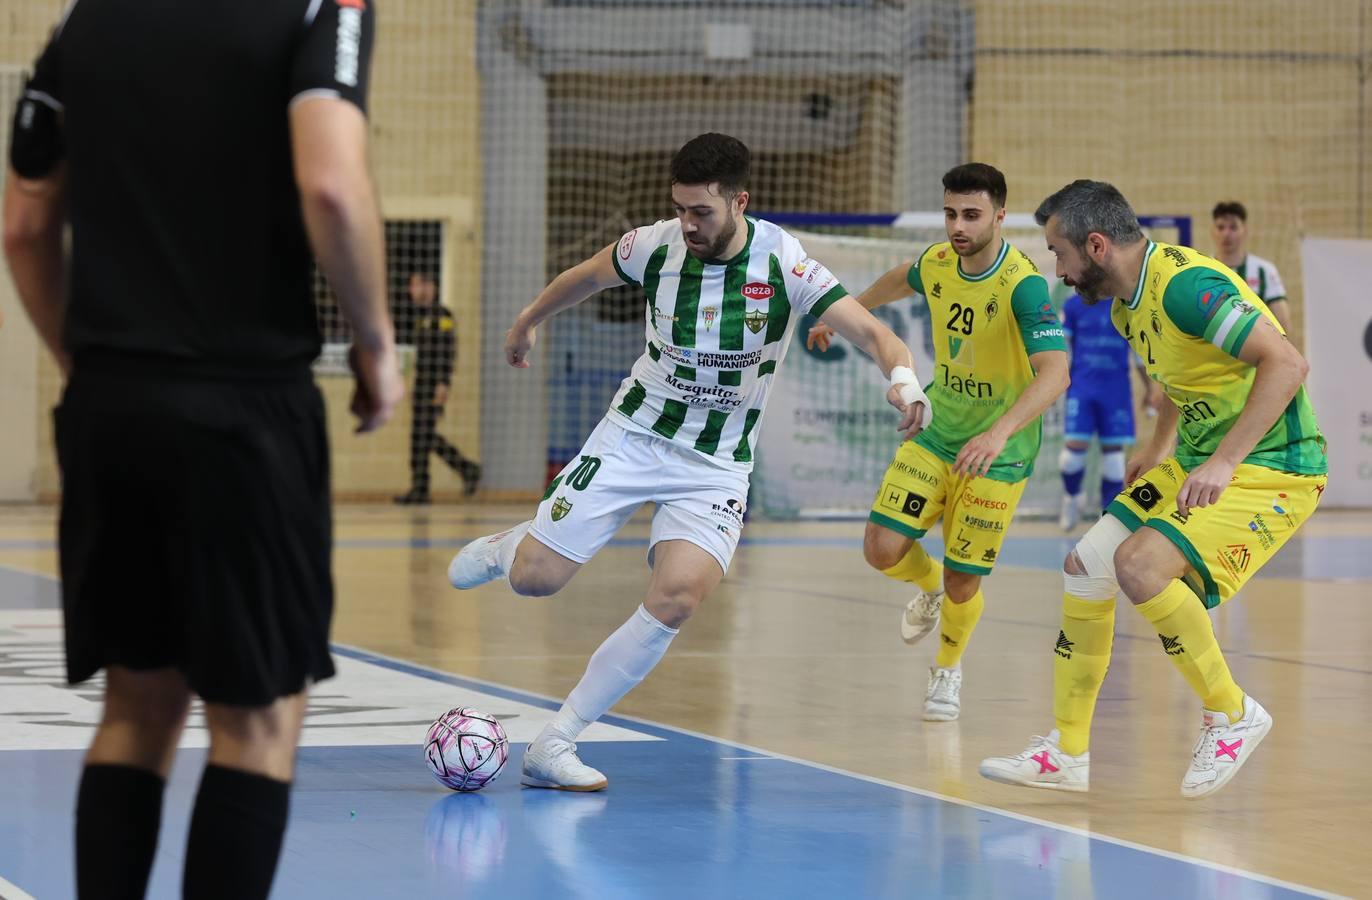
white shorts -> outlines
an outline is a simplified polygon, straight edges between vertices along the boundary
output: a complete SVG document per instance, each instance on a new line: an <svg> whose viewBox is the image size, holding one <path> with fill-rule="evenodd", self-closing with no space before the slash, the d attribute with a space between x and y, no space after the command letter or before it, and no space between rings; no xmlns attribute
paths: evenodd
<svg viewBox="0 0 1372 900"><path fill-rule="evenodd" d="M576 458L569 462L540 503L531 533L536 539L563 556L583 564L589 561L645 502L657 503L651 526L648 560L651 566L654 546L664 540L686 540L711 554L726 573L739 540L749 484L748 475L712 465L693 452L658 437L628 430L607 418L599 423Z"/></svg>

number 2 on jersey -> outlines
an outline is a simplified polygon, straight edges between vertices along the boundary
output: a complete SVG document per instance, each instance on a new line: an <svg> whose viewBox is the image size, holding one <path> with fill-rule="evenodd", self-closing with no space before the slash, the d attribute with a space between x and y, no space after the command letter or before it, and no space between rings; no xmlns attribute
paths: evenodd
<svg viewBox="0 0 1372 900"><path fill-rule="evenodd" d="M1151 345L1151 341L1147 332L1140 330L1139 335L1141 341L1145 347L1146 353L1146 360L1149 365L1155 364L1156 362L1152 353Z"/></svg>
<svg viewBox="0 0 1372 900"><path fill-rule="evenodd" d="M965 307L958 303L953 303L951 307L951 314L946 326L951 331L960 331L966 335L970 335L973 329L974 311L970 306Z"/></svg>

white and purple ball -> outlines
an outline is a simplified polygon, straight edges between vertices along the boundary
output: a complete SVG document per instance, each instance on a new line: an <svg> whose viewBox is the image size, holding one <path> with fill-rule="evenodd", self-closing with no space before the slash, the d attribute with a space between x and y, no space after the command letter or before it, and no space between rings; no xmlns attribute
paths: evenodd
<svg viewBox="0 0 1372 900"><path fill-rule="evenodd" d="M453 709L439 717L428 729L424 751L430 771L441 784L455 791L470 792L479 790L495 779L505 767L509 754L508 739L502 726L492 715L470 708L463 707Z"/></svg>

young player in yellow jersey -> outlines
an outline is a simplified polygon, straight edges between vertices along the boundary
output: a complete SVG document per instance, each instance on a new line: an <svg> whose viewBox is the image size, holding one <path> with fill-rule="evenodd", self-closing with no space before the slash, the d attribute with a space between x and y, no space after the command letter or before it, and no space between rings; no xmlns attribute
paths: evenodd
<svg viewBox="0 0 1372 900"><path fill-rule="evenodd" d="M1042 441L1040 416L1069 385L1064 331L1051 303L1047 283L1032 262L1000 236L1007 191L1003 174L987 164L969 163L950 170L943 178L947 242L928 247L912 264L902 264L880 277L858 300L869 309L918 292L927 298L934 332L935 372L926 389L933 416L924 432L899 447L878 491L866 527L863 552L868 563L887 576L920 587L901 617L901 636L911 645L940 625L940 644L927 687L923 717L926 721L952 721L960 716L961 658L984 607L981 578L991 572ZM945 549L943 565L931 558L917 542L942 517ZM811 331L810 343L826 350L831 332L822 324Z"/></svg>
<svg viewBox="0 0 1372 900"><path fill-rule="evenodd" d="M1084 792L1089 784L1088 738L1094 705L1110 661L1116 593L1123 592L1157 632L1162 648L1202 701L1202 729L1180 789L1185 798L1199 798L1218 790L1236 774L1271 728L1272 719L1260 704L1235 684L1213 632L1208 610L1228 600L1266 563L1314 511L1326 484L1325 445L1303 385L1308 366L1262 300L1228 267L1189 248L1157 244L1145 238L1127 201L1114 187L1100 182L1076 181L1045 200L1036 213L1062 276L1089 304L1112 298L1112 319L1170 400L1160 413L1154 439L1131 459L1126 475L1129 483L1065 560L1063 619L1055 647L1055 729L1015 756L983 760L980 772L992 781Z"/></svg>

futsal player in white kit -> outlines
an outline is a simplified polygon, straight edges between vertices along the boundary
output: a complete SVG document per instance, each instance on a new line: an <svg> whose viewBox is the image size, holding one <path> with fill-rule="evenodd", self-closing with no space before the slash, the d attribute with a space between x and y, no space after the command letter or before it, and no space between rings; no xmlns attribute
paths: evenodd
<svg viewBox="0 0 1372 900"><path fill-rule="evenodd" d="M655 503L647 558L653 574L646 598L623 625L605 640L552 722L531 742L523 760L524 785L578 791L598 791L608 784L604 775L577 758L575 739L653 670L684 623L724 576L739 540L761 415L798 319L813 314L872 357L891 381L886 398L902 415L897 429L911 438L930 416L907 346L847 292L822 264L807 257L799 241L776 225L746 216L750 153L739 140L722 134L704 134L683 145L671 162L671 190L677 218L638 228L555 278L517 318L505 341L507 362L526 369L539 324L606 288L625 283L642 286L646 295L646 347L583 448L551 485L533 520L468 544L449 564L449 581L464 590L504 577L521 596L548 596L560 590L645 502Z"/></svg>

